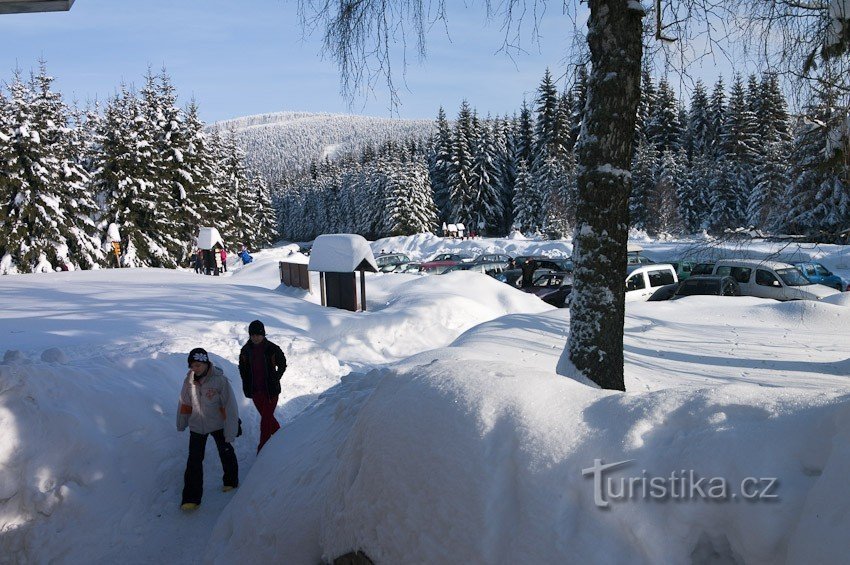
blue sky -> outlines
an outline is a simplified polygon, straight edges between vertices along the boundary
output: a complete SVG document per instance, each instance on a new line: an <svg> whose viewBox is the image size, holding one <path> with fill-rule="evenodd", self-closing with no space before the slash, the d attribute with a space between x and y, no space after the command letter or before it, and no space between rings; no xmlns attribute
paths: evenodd
<svg viewBox="0 0 850 565"><path fill-rule="evenodd" d="M569 56L571 20L559 13L560 2L551 2L549 13L541 20L539 45L531 42L529 28L522 45L527 53L514 53L512 58L498 51L504 39L498 16L488 25L481 9L450 0L448 33L438 24L427 36L428 58L420 64L413 51L408 51L407 87L401 89L401 106L391 115L385 88L380 82L372 96L356 98L351 106L339 93L339 75L334 62L322 59L319 34L304 40L293 1L263 0L224 1L220 0L77 0L70 12L0 16L0 78L8 82L16 66L28 73L42 56L59 89L68 100L107 99L122 81L139 85L149 65L158 70L165 65L184 103L194 96L206 121L284 110L346 112L370 115L433 119L441 104L452 118L464 97L483 114L514 113L524 98L531 99L547 65L557 74L563 73Z"/></svg>

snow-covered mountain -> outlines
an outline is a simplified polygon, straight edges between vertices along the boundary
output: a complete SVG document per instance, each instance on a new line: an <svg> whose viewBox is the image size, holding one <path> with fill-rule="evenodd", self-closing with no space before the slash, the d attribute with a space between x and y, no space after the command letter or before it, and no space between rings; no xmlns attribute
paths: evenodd
<svg viewBox="0 0 850 565"><path fill-rule="evenodd" d="M327 113L280 112L243 117L219 122L210 126L210 130L233 131L246 153L246 163L253 171L261 173L268 181L274 181L287 174L306 168L312 160L319 160L362 148L368 144L377 145L389 140L399 141L424 138L432 134L434 123L430 120L409 120Z"/></svg>

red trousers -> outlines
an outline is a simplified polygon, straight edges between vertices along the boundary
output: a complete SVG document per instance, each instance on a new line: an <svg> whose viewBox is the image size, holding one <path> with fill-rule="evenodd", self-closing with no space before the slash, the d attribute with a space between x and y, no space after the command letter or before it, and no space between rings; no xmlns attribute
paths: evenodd
<svg viewBox="0 0 850 565"><path fill-rule="evenodd" d="M259 413L261 418L260 425L260 439L257 451L258 453L271 436L281 427L276 419L274 413L278 400L278 396L270 397L255 395L252 400Z"/></svg>

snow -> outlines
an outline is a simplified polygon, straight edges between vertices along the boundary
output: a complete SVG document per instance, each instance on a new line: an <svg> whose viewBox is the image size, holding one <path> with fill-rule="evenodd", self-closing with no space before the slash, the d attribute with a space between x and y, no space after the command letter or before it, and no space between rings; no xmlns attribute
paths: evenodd
<svg viewBox="0 0 850 565"><path fill-rule="evenodd" d="M199 249L209 250L212 249L217 243L223 247L225 247L224 242L217 228L213 227L201 227L197 239Z"/></svg>
<svg viewBox="0 0 850 565"><path fill-rule="evenodd" d="M160 269L108 269L0 277L0 293L9 299L0 313L3 354L0 379L0 555L11 562L261 562L316 563L361 548L377 563L707 562L786 563L843 561L849 547L850 501L845 485L850 456L850 345L850 294L788 304L754 298L690 297L672 302L628 304L625 325L626 393L614 393L554 373L569 330L569 313L482 275L462 271L439 276L368 273L367 312L357 313L321 307L315 294L279 286L277 260L304 259L293 245L258 251L253 262L217 278ZM235 444L240 466L240 488L220 493L220 465L213 447L207 447L204 504L189 516L178 510L188 439L174 429L174 412L189 349L203 345L236 386L245 433ZM599 509L589 473L597 459L609 463L634 460L609 475L615 479L669 477L686 470L728 481L730 493L738 494L744 478L778 478L774 500L682 500L609 497L610 508ZM257 458L258 418L251 402L242 398L235 363L250 320L263 319L270 339L282 346L289 362L276 415L283 425ZM427 234L372 241L371 249L401 250L419 259L444 249L563 256L572 252L571 242L512 239L449 240ZM749 248L712 246L718 254L805 255L836 269L850 270L850 253L843 247L756 242ZM659 260L677 257L697 243L640 241L647 255Z"/></svg>
<svg viewBox="0 0 850 565"><path fill-rule="evenodd" d="M378 271L372 250L366 239L359 235L353 234L328 234L317 237L312 247L308 269L312 271L346 273L352 272L358 269L364 261L373 272Z"/></svg>

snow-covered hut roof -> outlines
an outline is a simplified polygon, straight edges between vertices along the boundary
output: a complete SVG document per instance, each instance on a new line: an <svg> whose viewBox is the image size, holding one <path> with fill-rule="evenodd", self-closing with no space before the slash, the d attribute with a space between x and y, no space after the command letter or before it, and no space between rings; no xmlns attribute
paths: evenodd
<svg viewBox="0 0 850 565"><path fill-rule="evenodd" d="M627 253L639 253L643 251L643 247L637 244L629 243L627 243Z"/></svg>
<svg viewBox="0 0 850 565"><path fill-rule="evenodd" d="M216 227L201 227L199 231L198 240L198 249L208 250L213 248L216 244L220 244L222 248L225 247L223 240Z"/></svg>
<svg viewBox="0 0 850 565"><path fill-rule="evenodd" d="M341 273L352 272L359 270L373 272L377 272L378 268L372 251L366 239L359 235L353 234L328 234L317 237L313 244L308 267L308 271L335 272Z"/></svg>

